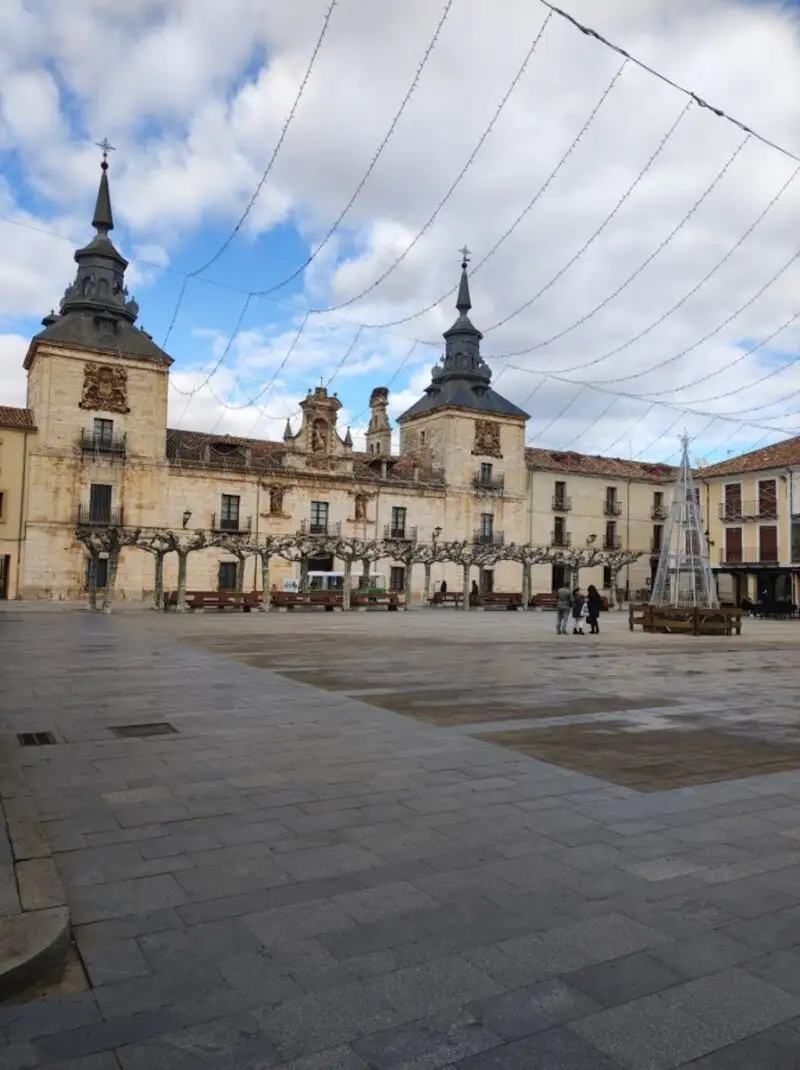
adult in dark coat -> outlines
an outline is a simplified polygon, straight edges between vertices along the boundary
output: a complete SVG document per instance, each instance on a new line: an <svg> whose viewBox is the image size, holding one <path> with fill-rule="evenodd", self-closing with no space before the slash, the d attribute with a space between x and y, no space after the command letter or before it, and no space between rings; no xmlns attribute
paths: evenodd
<svg viewBox="0 0 800 1070"><path fill-rule="evenodd" d="M603 603L602 598L594 585L589 585L586 599L588 607L588 611L587 622L590 626L590 634L599 634L599 625L598 621L599 615L603 608Z"/></svg>

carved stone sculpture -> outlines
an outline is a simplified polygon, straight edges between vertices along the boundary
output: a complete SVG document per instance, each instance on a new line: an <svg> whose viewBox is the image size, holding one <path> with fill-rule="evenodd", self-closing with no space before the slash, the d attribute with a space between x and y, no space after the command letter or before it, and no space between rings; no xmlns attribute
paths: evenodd
<svg viewBox="0 0 800 1070"><path fill-rule="evenodd" d="M283 511L283 489L279 487L272 487L270 490L270 515L282 515Z"/></svg>
<svg viewBox="0 0 800 1070"><path fill-rule="evenodd" d="M500 424L494 421L482 420L475 420L475 435L472 453L478 455L496 457L502 457L500 438Z"/></svg>
<svg viewBox="0 0 800 1070"><path fill-rule="evenodd" d="M87 362L84 367L84 377L82 397L78 407L89 410L99 410L126 414L131 411L127 403L127 370L123 367Z"/></svg>

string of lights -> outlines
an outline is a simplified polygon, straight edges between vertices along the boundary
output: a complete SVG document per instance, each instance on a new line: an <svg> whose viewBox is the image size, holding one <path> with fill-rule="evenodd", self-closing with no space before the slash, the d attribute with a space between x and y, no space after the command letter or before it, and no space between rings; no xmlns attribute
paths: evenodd
<svg viewBox="0 0 800 1070"><path fill-rule="evenodd" d="M535 434L531 441L539 440L543 439L550 429L560 421L572 405L585 391L588 387L583 385L560 411L550 421L543 430Z"/></svg>
<svg viewBox="0 0 800 1070"><path fill-rule="evenodd" d="M370 284L357 294L344 301L334 305L313 309L313 313L333 312L346 308L361 300L384 282L408 256L432 226L463 180L492 132L505 107L522 78L552 18L552 13L548 13L509 86L461 170L424 224L401 254Z"/></svg>
<svg viewBox="0 0 800 1070"><path fill-rule="evenodd" d="M656 392L647 392L643 396L654 397L672 393L698 385L720 374L727 373L742 361L762 349L797 321L800 316L800 311L795 313L777 329L757 343L742 351L738 357L728 363L722 368L711 372L690 383ZM721 399L751 388L785 371L800 362L800 356L755 380L742 386L735 390L702 398L691 399L693 404L704 403Z"/></svg>
<svg viewBox="0 0 800 1070"><path fill-rule="evenodd" d="M218 249L203 265L191 272L187 273L180 291L162 346L166 347L177 319L186 291L190 279L198 277L216 262L228 248L240 231L256 203L277 159L315 66L317 58L327 34L329 24L338 0L330 0L320 33L317 39L308 65L278 139L265 169L249 201L232 231Z"/></svg>
<svg viewBox="0 0 800 1070"><path fill-rule="evenodd" d="M415 74L387 131L374 153L366 170L351 196L326 233L307 258L297 269L269 288L259 292L259 296L267 296L281 289L299 277L316 259L337 231L367 184L385 149L396 130L413 94L417 88L424 70L437 44L446 20L450 12L454 0L447 0L432 37L416 69Z"/></svg>
<svg viewBox="0 0 800 1070"><path fill-rule="evenodd" d="M597 383L610 384L619 383L641 378L671 365L697 349L703 344L719 334L727 326L751 306L781 278L800 257L800 249L751 297L738 307L713 329L676 354L650 368L641 370L622 376L592 381ZM603 359L616 355L629 347L635 338L604 355Z"/></svg>
<svg viewBox="0 0 800 1070"><path fill-rule="evenodd" d="M173 386L177 393L186 396L187 400L179 422L182 423L193 398L204 386L208 384L220 368L230 352L248 311L251 299L249 294L239 313L234 327L220 355L212 369L200 383L189 391L185 391Z"/></svg>
<svg viewBox="0 0 800 1070"><path fill-rule="evenodd" d="M685 105L675 121L663 137L652 155L600 225L589 238L555 275L519 307L486 329L485 334L498 329L528 309L546 293L579 261L615 218L621 209L645 177L660 154L693 106L691 100ZM617 77L622 74L624 63L618 73Z"/></svg>
<svg viewBox="0 0 800 1070"><path fill-rule="evenodd" d="M310 313L307 311L283 358L273 376L256 396L248 403L247 407L254 406L259 399L264 398L264 407L267 399L271 394L281 373L293 355L310 319ZM248 437L252 437L255 428L266 412L263 406Z"/></svg>
<svg viewBox="0 0 800 1070"><path fill-rule="evenodd" d="M585 35L590 37L632 62L653 76L692 99L697 105L707 110L717 117L735 126L748 135L757 139L767 146L800 163L800 156L760 134L739 120L701 98L694 92L681 85L612 42L593 29L581 23L570 14L546 0L539 0L549 11L558 15L570 23Z"/></svg>
<svg viewBox="0 0 800 1070"><path fill-rule="evenodd" d="M667 235L647 258L610 294L597 305L567 327L546 339L521 349L491 356L487 359L506 359L530 354L548 346L571 333L605 308L629 287L668 246L688 223L726 175L746 145L747 136L736 147L724 165L679 222ZM580 370L600 361L590 361L564 370L569 371Z"/></svg>
<svg viewBox="0 0 800 1070"><path fill-rule="evenodd" d="M489 260L513 234L547 191L580 143L591 126L600 110L619 80L625 67L624 62L607 85L581 128L543 184L520 212L515 219L483 257L471 267L471 277L475 276ZM645 167L603 225L587 243L586 248L595 240L627 199L663 150L691 105L684 108L676 122L666 134ZM418 311L391 321L372 325L378 327L393 327L412 321L433 310L454 294L458 290L456 286L451 288L444 294Z"/></svg>

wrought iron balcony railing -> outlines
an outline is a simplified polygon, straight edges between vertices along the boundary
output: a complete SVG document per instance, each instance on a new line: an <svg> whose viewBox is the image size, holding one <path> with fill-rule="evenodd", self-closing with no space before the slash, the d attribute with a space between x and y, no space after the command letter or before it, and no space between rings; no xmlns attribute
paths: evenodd
<svg viewBox="0 0 800 1070"><path fill-rule="evenodd" d="M298 533L302 535L335 536L339 536L341 532L341 522L321 521L313 522L309 520L301 520Z"/></svg>
<svg viewBox="0 0 800 1070"><path fill-rule="evenodd" d="M608 516L620 516L622 512L622 503L616 500L606 499L604 503L604 514Z"/></svg>
<svg viewBox="0 0 800 1070"><path fill-rule="evenodd" d="M620 536L606 537L603 538L602 548L605 550L617 550L621 549L622 540Z"/></svg>
<svg viewBox="0 0 800 1070"><path fill-rule="evenodd" d="M651 509L651 519L655 521L665 521L668 515L668 510L667 506L654 504Z"/></svg>
<svg viewBox="0 0 800 1070"><path fill-rule="evenodd" d="M727 522L744 521L759 519L777 519L778 512L777 507L777 502L773 500L761 502L749 501L734 501L721 503L718 508L718 514L720 519Z"/></svg>
<svg viewBox="0 0 800 1070"><path fill-rule="evenodd" d="M559 495L554 495L552 499L552 510L555 512L567 512L572 510L572 501L570 497Z"/></svg>
<svg viewBox="0 0 800 1070"><path fill-rule="evenodd" d="M252 518L236 516L232 517L222 517L215 513L211 517L211 529L213 532L237 534L245 534L251 532L252 522Z"/></svg>
<svg viewBox="0 0 800 1070"><path fill-rule="evenodd" d="M122 507L99 507L94 505L78 504L77 521L78 526L105 527L122 527L124 522L124 513Z"/></svg>
<svg viewBox="0 0 800 1070"><path fill-rule="evenodd" d="M404 526L394 526L388 523L384 528L384 539L389 540L417 542L418 530L416 526L410 527Z"/></svg>
<svg viewBox="0 0 800 1070"><path fill-rule="evenodd" d="M500 546L504 545L504 533L499 531L487 532L480 530L474 531L473 540L474 544Z"/></svg>
<svg viewBox="0 0 800 1070"><path fill-rule="evenodd" d="M567 532L553 531L551 538L551 545L555 547L560 547L564 548L571 547L572 543L571 533Z"/></svg>
<svg viewBox="0 0 800 1070"><path fill-rule="evenodd" d="M747 564L766 565L779 565L779 555L777 550L763 550L759 548L740 548L728 549L724 547L719 552L719 560L721 565L743 565Z"/></svg>
<svg viewBox="0 0 800 1070"><path fill-rule="evenodd" d="M82 456L87 454L108 457L124 457L126 453L126 435L122 433L115 433L109 434L99 433L83 428L81 432L79 442Z"/></svg>
<svg viewBox="0 0 800 1070"><path fill-rule="evenodd" d="M492 475L488 475L482 472L478 469L473 478L473 484L476 489L488 491L503 492L505 483L504 474Z"/></svg>

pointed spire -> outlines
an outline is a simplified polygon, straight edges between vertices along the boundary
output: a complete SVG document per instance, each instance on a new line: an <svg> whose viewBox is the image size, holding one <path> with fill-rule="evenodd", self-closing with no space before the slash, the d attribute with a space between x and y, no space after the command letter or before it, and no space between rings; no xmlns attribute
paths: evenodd
<svg viewBox="0 0 800 1070"><path fill-rule="evenodd" d="M287 419L283 437L284 442L288 442L294 437L292 431L290 419L287 416Z"/></svg>
<svg viewBox="0 0 800 1070"><path fill-rule="evenodd" d="M471 302L467 269L469 261L470 252L466 245L460 251L462 255L461 271L461 275L456 305L457 310L465 317L471 308Z"/></svg>
<svg viewBox="0 0 800 1070"><path fill-rule="evenodd" d="M344 440L344 445L346 449L352 449L353 445L353 441L350 428L348 425L346 432Z"/></svg>
<svg viewBox="0 0 800 1070"><path fill-rule="evenodd" d="M103 150L103 159L101 165L102 173L97 196L92 223L100 236L107 236L108 232L114 229L113 217L107 171L108 171L108 152L115 149L110 143L105 139L97 145Z"/></svg>

